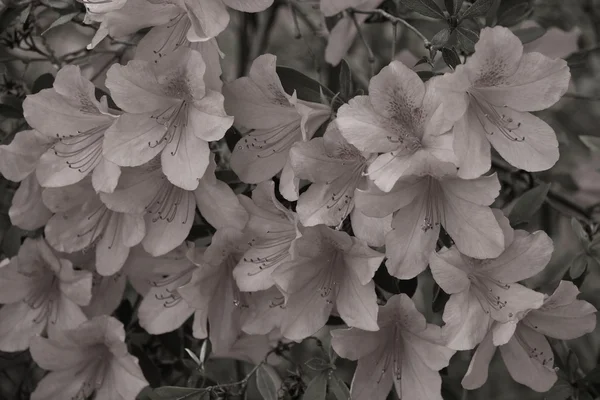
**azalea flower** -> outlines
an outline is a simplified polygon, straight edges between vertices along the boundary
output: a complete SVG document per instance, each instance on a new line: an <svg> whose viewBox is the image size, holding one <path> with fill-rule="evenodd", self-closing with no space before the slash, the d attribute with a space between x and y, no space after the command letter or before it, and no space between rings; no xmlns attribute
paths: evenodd
<svg viewBox="0 0 600 400"><path fill-rule="evenodd" d="M371 80L369 86L369 96L357 96L339 108L335 122L344 138L362 152L383 153L368 167L368 175L382 191L390 192L397 180L404 176L429 174L435 164L441 162L456 162L452 146L452 120L446 117L440 103L442 98L432 87L430 83L423 83L417 74L399 61L393 61Z"/></svg>
<svg viewBox="0 0 600 400"><path fill-rule="evenodd" d="M105 97L99 102L95 96L95 87L91 82L82 76L78 66L69 65L62 68L58 73L51 89L45 89L34 95L27 96L23 104L24 115L29 125L46 137L41 137L36 131L25 131L20 134L20 139L13 142L7 150L21 154L27 154L12 168L22 169L23 174L34 166L39 183L44 187L59 187L77 183L91 173L95 191L112 191L116 185L120 174L118 166L102 157L102 145L106 130L115 122L117 115L115 111L109 109Z"/></svg>
<svg viewBox="0 0 600 400"><path fill-rule="evenodd" d="M32 400L60 399L86 399L93 395L95 400L130 400L135 398L143 388L148 385L138 364L138 360L129 354L125 342L125 333L122 323L109 316L100 316L80 324L77 328L67 330L62 338L57 339L36 337L32 340L30 351L34 360L41 368L51 371L39 383L32 395Z"/></svg>
<svg viewBox="0 0 600 400"><path fill-rule="evenodd" d="M104 14L94 15L88 12L89 19L102 22L96 34L88 48L92 48L108 35L119 38L134 33L143 28L164 25L179 26L173 30L173 38L168 37L167 41L174 41L180 43L187 39L192 42L209 40L224 31L229 22L230 18L227 6L239 11L252 13L262 11L271 6L274 0L206 0L202 1L188 0L151 0L128 0L122 7L104 7Z"/></svg>
<svg viewBox="0 0 600 400"><path fill-rule="evenodd" d="M273 286L268 289L244 294L248 307L243 310L242 315L242 329L245 333L253 335L271 335L281 338L281 334L279 330L286 312L285 297L277 287ZM275 334L277 331L279 335Z"/></svg>
<svg viewBox="0 0 600 400"><path fill-rule="evenodd" d="M330 31L325 52L325 59L329 64L338 65L348 52L354 42L358 32L352 16L344 14ZM332 16L339 13L348 8L354 8L361 11L368 11L377 9L384 0L371 0L367 1L361 0L345 0L341 1L327 0L321 0L320 5L321 10L325 16ZM355 14L354 17L359 25L364 23L368 18L369 14Z"/></svg>
<svg viewBox="0 0 600 400"><path fill-rule="evenodd" d="M36 170L40 158L53 144L56 140L56 137L50 137L42 133L35 130L25 130L17 133L9 145L0 145L0 172L5 178L14 182L19 182L23 180Z"/></svg>
<svg viewBox="0 0 600 400"><path fill-rule="evenodd" d="M44 226L53 214L44 204L42 198L42 188L38 182L35 174L30 174L20 184L12 199L12 203L8 213L12 224L22 229L33 231Z"/></svg>
<svg viewBox="0 0 600 400"><path fill-rule="evenodd" d="M143 298L138 310L139 323L146 331L152 334L163 334L177 329L194 313L194 309L187 304L178 293L178 288L188 283L191 279L193 271L197 268L186 256L187 252L192 245L185 243L168 253L158 257L154 257L139 246L133 249L126 264L123 268L133 286Z"/></svg>
<svg viewBox="0 0 600 400"><path fill-rule="evenodd" d="M0 310L0 351L20 351L28 348L32 337L46 333L51 337L57 337L61 330L76 327L87 319L80 307L89 304L91 298L92 274L87 271L76 271L68 260L60 258L48 245L43 238L33 239L27 238L20 248L17 256L11 259L9 263L0 267L0 303L5 304Z"/></svg>
<svg viewBox="0 0 600 400"><path fill-rule="evenodd" d="M505 220L507 249L498 257L493 259L479 260L468 257L460 253L456 247L442 249L439 253L432 253L430 260L430 266L435 280L450 297L444 311L443 319L446 324L444 329L448 339L448 347L458 350L472 349L483 340L493 321L504 323L515 320L522 311L541 307L544 299L543 294L534 291L516 282L532 277L544 269L551 257L553 250L552 240L542 231L537 231L531 234L523 230L512 231Z"/></svg>
<svg viewBox="0 0 600 400"><path fill-rule="evenodd" d="M303 236L296 240L294 247L294 258L273 271L272 277L286 297L286 312L283 319L281 329L283 336L289 339L298 341L313 334L323 327L335 306L340 316L348 325L371 331L377 330L377 300L372 279L383 259L384 255L370 248L364 243L344 232L336 231L321 225L315 227L308 227L303 232Z"/></svg>
<svg viewBox="0 0 600 400"><path fill-rule="evenodd" d="M214 351L219 353L228 351L236 341L241 331L241 314L243 309L248 308L248 304L239 289L233 277L232 271L243 255L247 247L247 236L238 229L230 227L219 229L213 236L210 246L205 249L193 248L188 251L188 257L197 267L193 272L191 281L177 290L186 303L195 309L193 328L194 337L201 339L208 337L207 322L210 324L210 340Z"/></svg>
<svg viewBox="0 0 600 400"><path fill-rule="evenodd" d="M440 327L427 323L423 315L419 313L411 299L403 293L390 298L385 306L379 308L378 322L380 331L371 332L355 328L333 330L331 344L336 353L345 358L358 361L350 389L352 400L382 400L387 397L393 384L399 397L410 399L442 400L441 391L441 378L438 371L447 366L451 357L456 352L442 346L442 336Z"/></svg>
<svg viewBox="0 0 600 400"><path fill-rule="evenodd" d="M453 117L463 117L454 127L454 147L459 163L461 177L472 178L486 172L491 167L490 143L503 158L515 167L529 171L540 171L550 169L559 158L558 144L555 133L549 125L528 112L544 110L555 104L567 90L570 78L569 68L566 61L559 59L551 59L537 52L523 53L523 44L509 29L502 27L482 29L479 42L475 46L475 54L463 65L459 65L454 72L434 80L433 85L443 93L444 105L447 113Z"/></svg>
<svg viewBox="0 0 600 400"><path fill-rule="evenodd" d="M129 253L129 249L141 242L145 235L146 231L143 215L118 212L107 207L93 190L89 180L84 180L79 183L61 188L46 188L42 195L44 203L54 214L50 219L45 227L45 234L49 244L57 250L62 252L71 253L95 247L96 259L95 263L98 273L104 276L112 275L119 271L125 262Z"/></svg>
<svg viewBox="0 0 600 400"><path fill-rule="evenodd" d="M181 48L164 57L157 63L140 60L132 60L125 66L114 64L107 73L107 85L116 103L126 111L107 132L104 143L104 156L121 166L138 166L148 162L157 155L161 153L162 169L171 183L187 191L195 190L209 163L209 142L221 139L233 122L233 118L226 115L223 109L223 96L218 92L206 88L203 78L206 66L199 52L187 48Z"/></svg>
<svg viewBox="0 0 600 400"><path fill-rule="evenodd" d="M272 272L279 266L291 259L291 249L296 239L300 234L297 224L297 218L296 214L288 210L276 199L274 191L274 184L271 180L259 184L252 193L252 199L242 195L239 196L239 200L249 216L245 231L252 236L248 243L249 247L233 271L234 277L241 291L255 291L268 289L275 284L271 276Z"/></svg>
<svg viewBox="0 0 600 400"><path fill-rule="evenodd" d="M242 207L233 191L223 182L216 179L214 155L210 154L208 167L204 175L198 182L195 191L186 190L171 183L161 169L161 158L157 156L148 163L138 167L123 168L122 176L117 187L113 193L100 195L102 201L113 211L145 215L146 233L141 243L145 250L154 256L166 254L183 243L189 233L194 221L196 205L208 221L218 229L221 215L228 214L227 220L235 220L243 227L247 219L246 211Z"/></svg>
<svg viewBox="0 0 600 400"><path fill-rule="evenodd" d="M537 309L527 310L519 314L519 319L502 324L496 322L476 351L472 359L467 372L462 382L463 388L472 389L480 387L487 381L489 364L498 346L502 357L510 374L514 380L539 392L548 391L558 379L553 364L554 358L552 350L545 336L563 340L575 339L593 331L596 325L596 309L586 301L577 300L578 290L573 283L562 280L554 293L544 299L543 305Z"/></svg>
<svg viewBox="0 0 600 400"><path fill-rule="evenodd" d="M393 213L392 230L385 236L387 261L386 265L390 274L401 279L409 279L415 277L427 267L429 256L435 249L441 226L451 236L457 247L462 253L474 258L487 258L500 256L505 247L504 236L501 228L492 211L488 206L492 204L500 190L500 184L496 175L486 176L471 180L457 179L454 165L449 163L439 163L434 167L440 170L433 175L409 176L400 178L388 194L373 187L365 191L359 189L356 194L356 207L366 215L374 217L383 217Z"/></svg>
<svg viewBox="0 0 600 400"><path fill-rule="evenodd" d="M294 177L289 160L289 151L294 143L303 140L309 140L320 126L329 119L331 111L329 106L297 99L295 95L290 96L284 91L276 71L276 56L265 54L254 60L248 77L242 77L224 86L226 111L235 116L236 125L248 129L247 135L238 142L231 157L231 167L244 183L259 183L267 180L282 171L280 191L285 198L292 201L297 199L299 180Z"/></svg>

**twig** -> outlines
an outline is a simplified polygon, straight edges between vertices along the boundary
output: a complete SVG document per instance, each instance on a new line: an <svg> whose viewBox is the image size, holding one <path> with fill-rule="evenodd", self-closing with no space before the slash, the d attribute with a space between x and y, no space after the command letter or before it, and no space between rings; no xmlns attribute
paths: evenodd
<svg viewBox="0 0 600 400"><path fill-rule="evenodd" d="M352 13L372 15L379 15L394 23L401 23L416 34L424 43L425 47L429 49L431 45L430 41L415 27L403 19L395 16L383 10L379 9L365 11L354 9L349 9Z"/></svg>
<svg viewBox="0 0 600 400"><path fill-rule="evenodd" d="M398 27L398 23L396 22L392 22L392 42L391 57L391 61L394 61L397 49L396 50L397 45Z"/></svg>

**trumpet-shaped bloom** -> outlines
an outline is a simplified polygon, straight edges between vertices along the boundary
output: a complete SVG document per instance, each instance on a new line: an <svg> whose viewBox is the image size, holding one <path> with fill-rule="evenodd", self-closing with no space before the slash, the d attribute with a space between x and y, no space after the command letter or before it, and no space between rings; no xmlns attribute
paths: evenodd
<svg viewBox="0 0 600 400"><path fill-rule="evenodd" d="M496 175L486 176L471 180L464 180L456 177L455 167L448 163L441 163L436 167L445 169L447 174L402 177L388 194L374 188L365 191L359 190L356 196L356 207L366 215L374 217L383 217L393 213L392 230L385 236L387 261L386 265L390 274L401 279L408 279L417 275L427 267L429 256L435 249L441 226L446 230L462 253L475 258L489 258L499 256L505 248L504 237L500 226L489 206L499 193L500 185Z"/></svg>
<svg viewBox="0 0 600 400"><path fill-rule="evenodd" d="M532 234L517 229L512 240L506 239L509 244L504 252L498 257L493 259L479 260L464 256L454 247L432 254L430 260L430 266L435 280L446 293L451 294L442 317L446 324L444 328L449 347L458 350L472 349L483 340L493 321L504 323L516 320L521 312L541 307L544 299L543 295L515 282L529 278L542 271L549 261L553 251L552 241L542 230ZM507 227L507 236L513 236L511 228Z"/></svg>
<svg viewBox="0 0 600 400"><path fill-rule="evenodd" d="M350 388L352 400L384 400L388 395L393 385L399 397L410 399L442 400L441 391L441 378L438 371L447 366L451 357L455 351L442 346L442 335L440 327L427 323L423 315L419 313L411 299L403 293L390 298L385 306L379 308L378 323L381 329L375 333L355 328L332 330L332 348L342 357L359 361Z"/></svg>
<svg viewBox="0 0 600 400"><path fill-rule="evenodd" d="M112 191L116 185L120 174L118 166L105 159L102 154L103 139L106 131L116 121L117 115L109 109L105 97L100 102L96 100L94 84L82 76L78 66L69 65L64 67L58 72L52 88L43 90L36 94L28 96L23 104L24 115L29 125L46 137L40 137L35 131L25 131L5 150L28 154L12 167L27 172L34 166L38 180L43 187L59 187L77 183L92 173L92 183L97 191Z"/></svg>
<svg viewBox="0 0 600 400"><path fill-rule="evenodd" d="M223 109L223 97L219 92L206 88L203 78L206 66L199 52L187 48L181 48L153 63L142 60L132 60L125 66L113 65L107 74L107 85L115 101L126 113L120 116L116 123L107 131L104 142L104 156L121 166L139 166L149 161L160 153L163 171L172 184L189 191L194 190L209 165L209 142L221 139L233 122L233 118L226 115Z"/></svg>
<svg viewBox="0 0 600 400"><path fill-rule="evenodd" d="M463 118L454 126L454 146L460 166L459 176L473 178L485 173L491 166L490 143L503 158L516 167L529 171L547 170L555 164L559 157L558 144L554 131L549 125L528 112L544 110L555 104L567 90L571 74L565 60L551 59L537 52L523 53L523 46L519 38L505 27L483 28L479 41L475 47L475 54L463 65L459 65L454 72L434 80L433 85L443 93L444 107L449 115Z"/></svg>
<svg viewBox="0 0 600 400"><path fill-rule="evenodd" d="M209 337L215 352L227 352L237 340L241 330L241 314L244 309L248 308L248 304L239 289L233 277L232 271L243 255L247 247L247 237L239 230L230 227L226 227L218 230L214 235L210 246L205 249L193 248L189 250L188 257L197 267L193 272L191 281L177 290L186 303L195 309L193 327L194 337L199 338ZM207 327L207 321L210 325L210 336Z"/></svg>
<svg viewBox="0 0 600 400"><path fill-rule="evenodd" d="M45 227L45 234L49 244L58 251L70 253L95 247L96 259L95 263L98 273L105 276L112 275L120 270L125 262L129 253L129 249L141 242L145 235L146 231L144 219L142 214L132 214L115 211L107 207L93 190L88 180L84 180L76 184L61 188L48 188L43 193L44 204L54 213Z"/></svg>
<svg viewBox="0 0 600 400"><path fill-rule="evenodd" d="M309 140L323 123L329 119L331 111L329 106L300 100L284 91L276 71L276 56L265 54L254 60L248 77L242 77L224 87L226 110L235 117L236 125L251 130L236 145L231 158L231 167L241 180L247 183L258 183L268 180L283 170L280 191L289 200L296 200L298 195L298 179L294 177L289 160L289 151L294 143L303 140Z"/></svg>
<svg viewBox="0 0 600 400"><path fill-rule="evenodd" d="M348 325L371 331L377 330L377 301L372 278L383 259L384 255L370 248L364 243L343 232L331 230L323 225L306 228L303 232L303 236L296 240L293 259L277 268L271 275L286 297L286 309L281 328L283 336L292 340L301 340L315 333L324 326L330 314L335 307L340 316Z"/></svg>
<svg viewBox="0 0 600 400"><path fill-rule="evenodd" d="M25 240L16 257L12 258L8 264L0 267L0 303L5 304L0 310L0 351L20 351L28 348L32 337L46 333L52 338L60 335L61 330L74 328L87 319L80 307L87 305L91 298L92 275L89 271L75 271L70 261L61 258L51 249L43 238Z"/></svg>
<svg viewBox="0 0 600 400"><path fill-rule="evenodd" d="M109 316L100 316L81 324L76 328L67 330L60 339L36 337L32 340L30 351L34 360L41 368L51 371L39 383L32 395L32 400L60 399L86 399L95 393L94 400L130 400L135 398L143 388L148 385L138 364L138 360L129 354L125 342L125 333L122 323Z"/></svg>
<svg viewBox="0 0 600 400"><path fill-rule="evenodd" d="M249 214L249 219L245 230L251 237L248 242L249 247L233 271L234 276L240 289L244 291L255 291L264 290L274 285L271 273L278 267L291 259L291 249L296 239L300 234L297 227L297 216L286 208L276 199L274 191L274 184L271 180L260 184L255 188L252 194L252 199L242 195L239 196L239 200Z"/></svg>
<svg viewBox="0 0 600 400"><path fill-rule="evenodd" d="M42 189L34 173L30 174L23 180L12 198L12 203L8 213L12 224L26 230L35 230L44 226L53 214L44 204L42 197Z"/></svg>
<svg viewBox="0 0 600 400"><path fill-rule="evenodd" d="M504 324L496 322L476 351L472 359L468 370L462 382L463 388L472 389L480 387L487 381L489 364L498 346L502 357L510 374L514 380L539 392L548 391L558 378L553 366L553 352L545 336L565 340L577 338L593 331L596 325L596 309L585 301L576 299L579 292L576 286L571 282L561 281L554 293L546 297L542 306L537 309L528 310L520 314L519 319Z"/></svg>
<svg viewBox="0 0 600 400"><path fill-rule="evenodd" d="M439 93L428 83L423 83L417 74L399 61L394 61L371 79L369 86L369 96L357 96L341 107L335 121L342 135L350 143L361 151L373 153L383 153L368 167L368 175L382 191L390 192L397 180L404 176L426 174L431 172L433 165L440 162L456 162L452 146L452 135L450 131L454 121L445 116Z"/></svg>

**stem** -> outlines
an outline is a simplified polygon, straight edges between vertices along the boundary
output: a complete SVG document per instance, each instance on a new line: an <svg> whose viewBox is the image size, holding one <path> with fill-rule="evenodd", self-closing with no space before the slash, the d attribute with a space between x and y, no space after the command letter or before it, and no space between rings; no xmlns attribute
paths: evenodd
<svg viewBox="0 0 600 400"><path fill-rule="evenodd" d="M352 20L357 30L359 37L363 43L367 51L368 55L368 61L370 65L370 72L371 76L375 76L374 70L375 56L371 48L362 31L362 29L355 15L355 11L350 11L349 13Z"/></svg>
<svg viewBox="0 0 600 400"><path fill-rule="evenodd" d="M431 44L429 40L415 27L403 19L395 16L383 10L379 9L367 11L363 11L354 9L351 9L351 12L354 13L372 15L379 15L394 23L400 23L402 24L412 31L423 41L426 48L430 48Z"/></svg>
<svg viewBox="0 0 600 400"><path fill-rule="evenodd" d="M392 45L391 56L391 60L392 62L395 58L396 53L398 28L398 23L396 22L392 22Z"/></svg>

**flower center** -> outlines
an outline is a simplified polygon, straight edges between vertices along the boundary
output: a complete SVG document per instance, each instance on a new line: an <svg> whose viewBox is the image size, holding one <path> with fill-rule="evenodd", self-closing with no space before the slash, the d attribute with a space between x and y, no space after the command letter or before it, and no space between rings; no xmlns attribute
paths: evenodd
<svg viewBox="0 0 600 400"><path fill-rule="evenodd" d="M425 196L425 216L421 228L423 232L427 232L436 228L445 223L444 201L443 192L438 181L432 177L426 177L427 181L427 186Z"/></svg>
<svg viewBox="0 0 600 400"><path fill-rule="evenodd" d="M301 138L300 119L296 119L288 123L268 130L257 130L251 131L248 135L241 139L237 149L243 149L250 150L255 152L255 157L260 159L269 157L275 154L289 151L292 145Z"/></svg>
<svg viewBox="0 0 600 400"><path fill-rule="evenodd" d="M473 272L468 275L468 277L474 290L473 292L486 314L490 314L492 309L497 311L501 310L507 306L507 301L505 299L506 292L511 286L486 275ZM514 316L510 312L509 317Z"/></svg>
<svg viewBox="0 0 600 400"><path fill-rule="evenodd" d="M90 129L86 131L77 131L76 135L63 136L57 135L58 141L52 146L55 156L66 159L66 163L71 169L75 169L82 173L86 173L96 167L100 161L102 156L102 145L104 133L111 123L106 123Z"/></svg>
<svg viewBox="0 0 600 400"><path fill-rule="evenodd" d="M173 156L177 153L181 143L182 137L185 133L187 126L188 107L186 101L180 101L155 115L151 115L150 119L155 119L157 123L167 128L162 137L154 142L148 142L148 147L153 148L164 145L169 144L175 140L177 140L177 144L175 149L169 153Z"/></svg>
<svg viewBox="0 0 600 400"><path fill-rule="evenodd" d="M399 331L398 324L394 324L394 327L392 332L391 349L386 352L384 364L377 382L379 384L385 375L385 374L391 367L393 371L393 375L394 379L398 381L401 380L401 375L402 371L401 364L403 348L402 337Z"/></svg>
<svg viewBox="0 0 600 400"><path fill-rule="evenodd" d="M182 13L172 18L166 25L165 28L169 30L168 35L162 43L162 45L152 52L160 58L179 48L181 46L187 43L187 33L191 25L191 22L186 13ZM153 62L157 63L158 59Z"/></svg>
<svg viewBox="0 0 600 400"><path fill-rule="evenodd" d="M154 215L151 222L156 222L160 220L166 221L170 223L174 220L177 214L178 208L185 200L185 205L186 215L181 224L186 224L189 217L189 202L190 200L187 191L172 184L163 176L161 176L162 183L155 195L148 203L145 207L146 212Z"/></svg>
<svg viewBox="0 0 600 400"><path fill-rule="evenodd" d="M512 118L505 115L501 109L509 106L499 107L495 106L486 100L484 96L480 95L477 91L472 91L468 93L473 105L474 112L478 120L485 132L489 135L493 135L497 132L499 132L508 139L515 142L521 142L525 140L525 136L520 136L514 131L520 131L521 126L521 122L516 121Z"/></svg>
<svg viewBox="0 0 600 400"><path fill-rule="evenodd" d="M258 271L250 272L247 273L248 276L254 276L265 270L277 265L289 256L289 248L292 241L297 237L293 228L277 231L267 231L265 236L251 239L247 244L253 248L272 252L262 257L248 258L244 257L243 261L253 263L258 265Z"/></svg>

